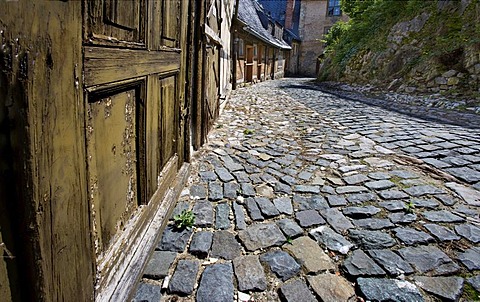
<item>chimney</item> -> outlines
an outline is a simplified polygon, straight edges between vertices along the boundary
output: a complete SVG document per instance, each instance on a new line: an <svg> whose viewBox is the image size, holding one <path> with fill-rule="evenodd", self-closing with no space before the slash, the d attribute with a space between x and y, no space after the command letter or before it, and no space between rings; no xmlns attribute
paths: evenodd
<svg viewBox="0 0 480 302"><path fill-rule="evenodd" d="M293 27L293 15L295 4L295 0L287 0L285 18L285 28L288 29L292 29Z"/></svg>

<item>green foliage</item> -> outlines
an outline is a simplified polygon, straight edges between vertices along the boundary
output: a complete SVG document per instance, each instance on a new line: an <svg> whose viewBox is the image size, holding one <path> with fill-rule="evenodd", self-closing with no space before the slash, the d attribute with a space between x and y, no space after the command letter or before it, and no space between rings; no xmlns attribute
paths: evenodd
<svg viewBox="0 0 480 302"><path fill-rule="evenodd" d="M175 227L178 229L185 229L185 228L189 229L194 225L195 221L195 216L191 210L184 210L179 214L174 216Z"/></svg>
<svg viewBox="0 0 480 302"><path fill-rule="evenodd" d="M254 134L255 131L252 129L245 129L244 132L245 135L250 135Z"/></svg>
<svg viewBox="0 0 480 302"><path fill-rule="evenodd" d="M407 213L413 213L415 208L415 204L411 201L407 202L406 203L406 209L405 209Z"/></svg>
<svg viewBox="0 0 480 302"><path fill-rule="evenodd" d="M342 11L346 14L351 18L355 18L361 14L371 5L375 3L375 0L341 0L341 5Z"/></svg>
<svg viewBox="0 0 480 302"><path fill-rule="evenodd" d="M389 0L342 0L342 9L351 19L347 22L340 22L333 26L323 40L326 44L326 57L318 78L325 80L340 80L348 65L354 69L366 53L381 54L389 55L391 43L388 39L392 27L400 22L411 20L423 12L427 12L430 16L427 22L420 32L411 31L405 37L402 43L412 43L414 47L421 47L421 56L416 58L414 62L408 62L404 67L404 72L416 66L417 63L434 60L444 65L446 71L457 66L447 66L453 62L460 62L464 47L471 45L480 45L480 24L477 9L479 0L474 0L467 6L463 15L458 13L461 1ZM368 77L376 77L375 73L371 72Z"/></svg>

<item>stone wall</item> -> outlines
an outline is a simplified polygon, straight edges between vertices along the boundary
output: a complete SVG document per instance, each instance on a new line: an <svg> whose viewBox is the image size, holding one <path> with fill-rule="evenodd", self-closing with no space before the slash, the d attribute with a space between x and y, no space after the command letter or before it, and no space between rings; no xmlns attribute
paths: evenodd
<svg viewBox="0 0 480 302"><path fill-rule="evenodd" d="M450 38L445 32L452 21L433 17L440 12L461 20L457 34L461 34L467 24L480 24L480 14L474 14L480 10L480 3L474 1L466 0L460 2L447 1L435 8L437 10L423 12L411 19L396 23L389 31L387 37L387 47L382 51L366 49L360 49L347 63L344 70L331 79L350 83L369 84L396 92L417 93L439 93L451 96L465 97L474 101L480 99L480 33L476 42L471 42L452 47L454 49L444 49L428 43ZM332 61L327 60L322 64L326 66ZM472 15L475 20L470 21Z"/></svg>

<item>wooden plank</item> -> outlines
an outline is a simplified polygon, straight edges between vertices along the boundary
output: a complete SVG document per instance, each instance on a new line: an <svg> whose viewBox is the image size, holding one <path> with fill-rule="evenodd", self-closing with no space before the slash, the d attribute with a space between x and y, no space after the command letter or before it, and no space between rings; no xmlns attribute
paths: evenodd
<svg viewBox="0 0 480 302"><path fill-rule="evenodd" d="M88 213L87 192L85 167L84 110L82 82L82 3L78 1L63 2L57 1L3 1L0 13L2 36L6 44L12 45L13 64L9 72L8 84L0 86L7 90L10 104L11 136L13 152L15 187L21 191L15 200L16 213L14 234L18 240L20 254L15 254L21 266L21 283L17 284L23 291L25 301L91 301L93 297L93 260Z"/></svg>
<svg viewBox="0 0 480 302"><path fill-rule="evenodd" d="M205 34L214 42L220 46L223 47L223 43L221 39L215 31L210 27L206 24L204 26L205 30Z"/></svg>
<svg viewBox="0 0 480 302"><path fill-rule="evenodd" d="M158 73L168 73L180 70L180 51L177 49L166 49L162 51L154 51L118 49L95 47L86 46L85 49L85 64L84 68L85 74L85 83L87 87L109 83L126 79Z"/></svg>

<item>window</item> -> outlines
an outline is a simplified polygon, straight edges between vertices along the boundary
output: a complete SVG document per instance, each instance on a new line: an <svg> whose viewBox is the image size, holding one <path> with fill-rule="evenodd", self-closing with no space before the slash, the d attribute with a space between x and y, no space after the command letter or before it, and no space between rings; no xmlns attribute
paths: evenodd
<svg viewBox="0 0 480 302"><path fill-rule="evenodd" d="M254 49L253 50L253 56L256 57L257 55L257 44L253 44Z"/></svg>
<svg viewBox="0 0 480 302"><path fill-rule="evenodd" d="M238 55L239 57L243 57L244 55L244 44L242 39L239 39L238 42Z"/></svg>
<svg viewBox="0 0 480 302"><path fill-rule="evenodd" d="M328 13L327 11L328 16L340 16L341 14L340 0L328 0Z"/></svg>

